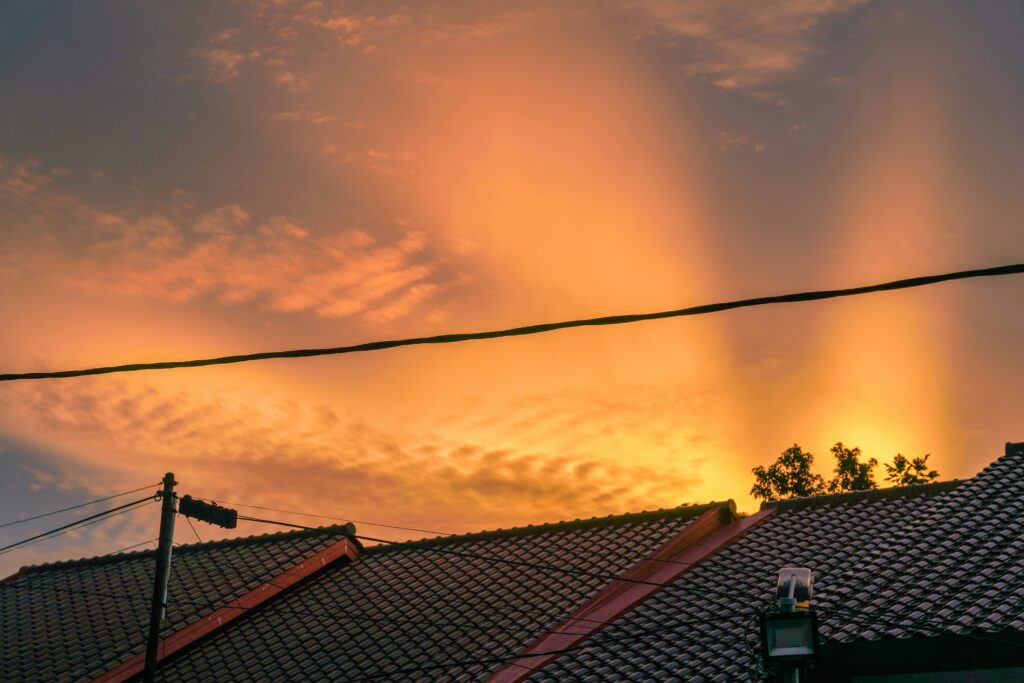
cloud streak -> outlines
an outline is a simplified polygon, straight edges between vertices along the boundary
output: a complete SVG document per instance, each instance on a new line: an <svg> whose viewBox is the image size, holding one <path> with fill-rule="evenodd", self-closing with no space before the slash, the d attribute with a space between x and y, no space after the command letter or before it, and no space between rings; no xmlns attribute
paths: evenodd
<svg viewBox="0 0 1024 683"><path fill-rule="evenodd" d="M470 44L543 24L555 25L581 21L577 5L567 2L490 7L483 13L470 3L445 7L407 6L349 6L344 13L324 3L274 2L255 1L243 6L242 17L248 28L245 33L235 28L220 32L193 52L201 60L204 76L209 82L226 83L236 78L248 58L265 63L271 82L295 89L296 82L308 87L315 69L300 40L315 41L321 55L343 50L367 56L388 56L407 46ZM820 30L830 21L849 14L870 0L785 0L778 2L745 2L741 0L624 0L610 3L607 15L626 19L617 23L615 29L625 34L657 37L684 48L681 67L688 75L707 80L722 89L747 91L767 97L761 90L799 71L819 49Z"/></svg>
<svg viewBox="0 0 1024 683"><path fill-rule="evenodd" d="M408 524L418 519L451 529L475 528L649 507L653 501L674 501L694 481L640 464L618 463L589 455L500 448L369 421L355 412L329 405L267 398L240 388L193 387L177 389L130 381L103 380L62 385L30 384L2 388L0 402L7 419L34 424L57 440L75 442L79 462L104 468L110 459L130 457L120 473L126 478L171 468L193 494L310 511L345 510L350 516L374 519L387 507Z"/></svg>
<svg viewBox="0 0 1024 683"><path fill-rule="evenodd" d="M787 0L780 2L748 2L741 0L706 2L698 0L636 0L624 6L636 16L641 34L659 36L672 41L686 41L696 49L682 67L689 74L706 79L724 90L750 90L771 84L792 74L805 65L817 49L817 32L827 21L846 14L865 4L868 0Z"/></svg>
<svg viewBox="0 0 1024 683"><path fill-rule="evenodd" d="M346 229L318 235L280 214L258 219L239 205L225 205L196 211L188 194L181 193L162 211L139 212L130 210L98 208L77 198L58 175L28 163L0 160L0 191L21 204L19 229L8 232L0 262L0 273L9 278L50 281L73 290L184 303L206 296L226 305L253 304L281 313L310 313L332 319L361 315L365 321L380 323L398 320L455 283L442 278L437 262L429 256L430 244L424 232L402 228L392 238L380 239L361 229ZM75 224L74 232L52 227Z"/></svg>

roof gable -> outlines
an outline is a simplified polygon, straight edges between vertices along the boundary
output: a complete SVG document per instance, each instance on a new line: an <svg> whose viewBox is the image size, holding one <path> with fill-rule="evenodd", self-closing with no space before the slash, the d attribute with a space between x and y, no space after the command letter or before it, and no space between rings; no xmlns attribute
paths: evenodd
<svg viewBox="0 0 1024 683"><path fill-rule="evenodd" d="M275 599L271 608L247 615L168 663L160 671L166 681L268 678L276 680L319 679L403 678L405 670L427 667L433 676L479 679L497 665L482 663L466 666L459 662L511 655L608 583L608 575L617 576L651 553L703 513L728 506L715 504L624 516L533 527L368 548L359 561L345 567L327 570ZM578 569L579 573L556 572L544 567Z"/></svg>
<svg viewBox="0 0 1024 683"><path fill-rule="evenodd" d="M27 567L0 586L0 675L3 681L90 680L145 649L154 566L154 551L137 552ZM178 546L174 551L168 592L167 633L181 629L222 605L245 594L307 557L343 537L348 527L330 527L321 531L266 535L225 541ZM246 567L247 573L231 572L227 567Z"/></svg>
<svg viewBox="0 0 1024 683"><path fill-rule="evenodd" d="M956 488L946 484L871 492L849 496L828 496L765 506L764 512L774 512L767 520L683 576L674 584L684 590L661 591L588 642L593 646L565 653L530 679L538 681L614 677L651 679L678 677L687 680L738 680L754 672L758 662L754 653L758 638L753 615L773 598L778 569L782 566L810 566L815 574L816 605L833 603L836 590L857 577L857 569L882 552L900 548L904 527L929 519L931 509ZM848 634L846 627L862 633L864 627L847 619L825 620L822 626L823 637L836 639ZM658 639L636 635L658 633Z"/></svg>

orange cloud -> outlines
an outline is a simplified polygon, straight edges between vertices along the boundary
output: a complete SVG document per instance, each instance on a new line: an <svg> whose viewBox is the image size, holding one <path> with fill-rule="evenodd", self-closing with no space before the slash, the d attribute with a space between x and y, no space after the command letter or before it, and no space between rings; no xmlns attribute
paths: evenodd
<svg viewBox="0 0 1024 683"><path fill-rule="evenodd" d="M708 2L701 0L632 0L622 6L636 17L638 27L644 34L658 35L674 40L689 40L696 44L699 52L682 66L688 73L707 79L722 89L752 89L767 85L800 69L817 49L815 32L826 20L848 13L865 4L868 0L813 0L806 2L751 3L740 0Z"/></svg>
<svg viewBox="0 0 1024 683"><path fill-rule="evenodd" d="M764 152L767 148L767 144L756 139L753 134L745 131L723 130L716 135L715 140L718 148L722 150L741 150L757 152Z"/></svg>
<svg viewBox="0 0 1024 683"><path fill-rule="evenodd" d="M334 122L339 118L335 115L329 114L322 111L285 111L270 116L269 121L274 122L309 123L319 125Z"/></svg>
<svg viewBox="0 0 1024 683"><path fill-rule="evenodd" d="M0 405L8 428L17 423L46 432L48 442L67 451L80 466L105 468L111 461L120 461L119 474L127 481L171 469L191 494L308 510L313 499L317 510L379 519L390 501L398 503L388 517L393 521L455 529L475 528L649 507L654 501L681 502L679 494L693 484L692 476L659 471L647 464L623 463L588 455L493 447L423 431L373 423L360 414L336 406L268 397L239 386L234 388L205 383L176 386L175 381L107 378L61 385L51 384L6 385L0 389Z"/></svg>
<svg viewBox="0 0 1024 683"><path fill-rule="evenodd" d="M366 320L377 323L400 319L437 291L443 280L436 263L428 258L429 241L422 231L408 230L386 243L358 229L318 235L280 215L257 220L240 206L230 205L196 212L189 197L159 213L99 209L81 201L69 190L53 187L51 175L6 160L0 170L0 189L25 202L24 222L7 236L0 272L9 278L20 276L85 291L111 293L129 297L184 302L208 295L225 304L257 303L274 311L291 313L309 311L334 319L362 313ZM71 221L79 227L73 236L50 227Z"/></svg>
<svg viewBox="0 0 1024 683"><path fill-rule="evenodd" d="M233 80L240 75L242 66L247 58L245 54L229 49L204 47L195 49L194 54L202 63L205 78L210 82L223 83Z"/></svg>

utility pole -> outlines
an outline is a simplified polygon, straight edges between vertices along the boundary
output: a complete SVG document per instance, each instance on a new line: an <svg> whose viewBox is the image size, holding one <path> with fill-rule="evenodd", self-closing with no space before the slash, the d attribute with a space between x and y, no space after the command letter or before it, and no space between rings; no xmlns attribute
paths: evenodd
<svg viewBox="0 0 1024 683"><path fill-rule="evenodd" d="M145 683L154 683L161 626L165 611L172 550L175 520L178 504L174 491L175 482L173 473L167 473L163 478L163 489L158 495L162 498L161 517L158 548L156 558L156 571L152 597L149 629L143 678Z"/></svg>

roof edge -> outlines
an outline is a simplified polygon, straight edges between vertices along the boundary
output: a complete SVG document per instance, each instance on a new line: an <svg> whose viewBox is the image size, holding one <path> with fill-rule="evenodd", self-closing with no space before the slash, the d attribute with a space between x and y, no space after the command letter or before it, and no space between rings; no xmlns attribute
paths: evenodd
<svg viewBox="0 0 1024 683"><path fill-rule="evenodd" d="M662 519L695 518L710 510L729 508L735 516L735 503L730 500L696 505L682 505L675 508L668 508L585 519L578 519L486 531L397 542L367 547L363 553L379 553L399 551L404 549L428 546L433 547L458 543L503 538L514 536L525 536L564 531L644 522Z"/></svg>
<svg viewBox="0 0 1024 683"><path fill-rule="evenodd" d="M487 678L488 683L522 683L539 670L550 664L567 651L578 647L587 640L708 559L774 514L775 509L766 509L742 519L735 516L735 503L731 500L717 508L712 507L681 529L652 554L646 556L617 578L612 580L577 607L569 617L556 623L536 638L514 659L509 660ZM642 579L644 583L627 583L621 579Z"/></svg>
<svg viewBox="0 0 1024 683"><path fill-rule="evenodd" d="M222 628L229 623L245 615L296 584L338 562L353 562L358 558L361 548L354 539L344 536L334 543L299 561L245 594L229 601L226 605L201 616L173 633L160 640L158 665L195 642ZM142 672L145 664L146 652L144 649L92 679L90 683L121 683L130 679Z"/></svg>
<svg viewBox="0 0 1024 683"><path fill-rule="evenodd" d="M969 480L954 479L947 481L898 487L893 487L795 498L762 502L760 509L792 510L829 505L841 505L869 500L886 500L906 497L910 498L926 495L934 495L953 490Z"/></svg>
<svg viewBox="0 0 1024 683"><path fill-rule="evenodd" d="M353 523L343 523L315 528L236 537L212 541L184 544L174 544L174 554L204 551L209 549L274 541L285 537L292 538L321 535L336 535L348 538L361 549L361 544L355 539L356 529ZM16 573L2 581L13 581L27 574L79 566L95 566L152 555L156 552L155 548L136 551L57 561L21 567Z"/></svg>

